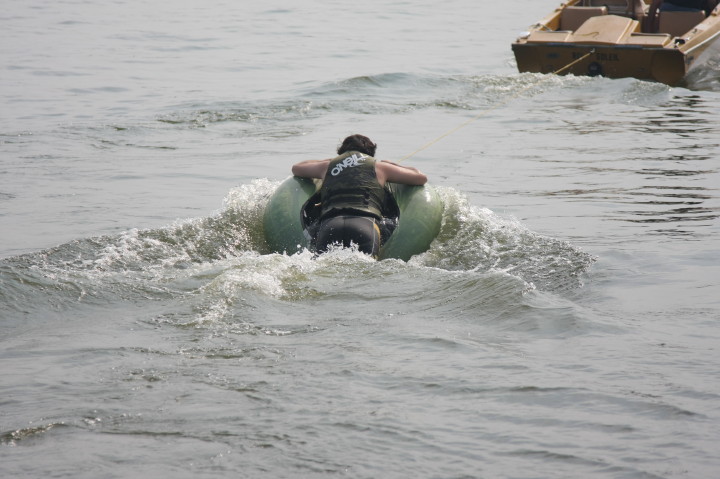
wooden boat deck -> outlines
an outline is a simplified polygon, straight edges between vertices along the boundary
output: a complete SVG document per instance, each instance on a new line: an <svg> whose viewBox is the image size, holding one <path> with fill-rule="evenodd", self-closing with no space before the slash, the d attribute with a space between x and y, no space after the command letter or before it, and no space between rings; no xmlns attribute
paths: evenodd
<svg viewBox="0 0 720 479"><path fill-rule="evenodd" d="M641 33L640 28L640 22L629 18L612 15L604 15L588 18L576 31L566 30L551 31L539 30L531 32L527 39L527 43L574 43L590 45L635 45L649 47L665 47L671 40L671 35L667 33Z"/></svg>

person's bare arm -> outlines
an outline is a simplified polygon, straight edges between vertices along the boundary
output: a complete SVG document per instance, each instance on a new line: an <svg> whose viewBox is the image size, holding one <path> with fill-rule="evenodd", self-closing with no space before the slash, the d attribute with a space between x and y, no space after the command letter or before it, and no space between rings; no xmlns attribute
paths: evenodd
<svg viewBox="0 0 720 479"><path fill-rule="evenodd" d="M292 173L296 176L308 178L315 178L324 179L325 174L330 160L307 160L297 163L292 166Z"/></svg>
<svg viewBox="0 0 720 479"><path fill-rule="evenodd" d="M383 184L388 181L398 183L412 185L424 185L427 181L427 176L421 172L416 168L399 165L395 163L387 161L383 161L376 163L376 172L381 184Z"/></svg>
<svg viewBox="0 0 720 479"><path fill-rule="evenodd" d="M386 163L403 168L409 169L409 170L417 172L421 172L417 168L408 166L400 165L397 163L387 160L382 160L382 163Z"/></svg>

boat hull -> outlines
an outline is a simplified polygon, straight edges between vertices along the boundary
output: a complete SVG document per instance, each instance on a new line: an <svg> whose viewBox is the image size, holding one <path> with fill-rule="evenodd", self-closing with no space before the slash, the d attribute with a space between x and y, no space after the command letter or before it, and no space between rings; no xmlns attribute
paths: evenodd
<svg viewBox="0 0 720 479"><path fill-rule="evenodd" d="M586 57L559 73L563 75L571 74L581 76L602 76L610 78L636 78L642 80L654 81L673 86L680 84L687 74L694 58L689 58L679 50L659 48L655 49L612 46L605 46L574 44L545 44L541 45L525 44L516 44L512 46L519 72L543 73L547 74L554 73L581 58Z"/></svg>
<svg viewBox="0 0 720 479"><path fill-rule="evenodd" d="M415 255L427 251L440 230L444 206L435 189L431 185L419 186L412 186L390 183L386 186L395 199L399 212L398 224L390 236L380 247L379 259L395 258L406 261ZM322 182L293 176L287 179L279 186L271 197L265 209L263 220L264 235L269 251L275 253L293 254L306 249L312 249L312 239L306 228L302 212L306 203L319 189Z"/></svg>

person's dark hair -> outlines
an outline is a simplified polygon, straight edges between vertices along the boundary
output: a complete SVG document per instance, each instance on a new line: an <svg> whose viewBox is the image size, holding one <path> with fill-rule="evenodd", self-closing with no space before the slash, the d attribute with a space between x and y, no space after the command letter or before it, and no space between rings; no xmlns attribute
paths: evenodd
<svg viewBox="0 0 720 479"><path fill-rule="evenodd" d="M372 142L368 137L357 134L346 137L336 151L340 155L349 151L357 151L371 156L375 156L377 145Z"/></svg>

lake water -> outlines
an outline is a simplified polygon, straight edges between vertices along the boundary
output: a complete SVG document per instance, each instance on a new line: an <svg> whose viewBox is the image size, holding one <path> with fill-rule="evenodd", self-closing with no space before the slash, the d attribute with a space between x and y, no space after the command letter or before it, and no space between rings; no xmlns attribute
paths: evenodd
<svg viewBox="0 0 720 479"><path fill-rule="evenodd" d="M509 45L518 34L558 5L554 2L524 0L508 5L485 1L253 2L32 0L7 4L0 15L0 397L0 477L134 478L138 477L363 478L708 478L720 475L720 325L720 62L717 47L682 88L625 79L518 75ZM358 132L374 139L380 159L402 159L450 131L447 136L404 161L425 171L445 202L442 232L427 253L402 261L375 262L353 251L336 251L315 259L308 252L291 256L267 254L260 229L263 206L296 161L331 157L342 137Z"/></svg>

